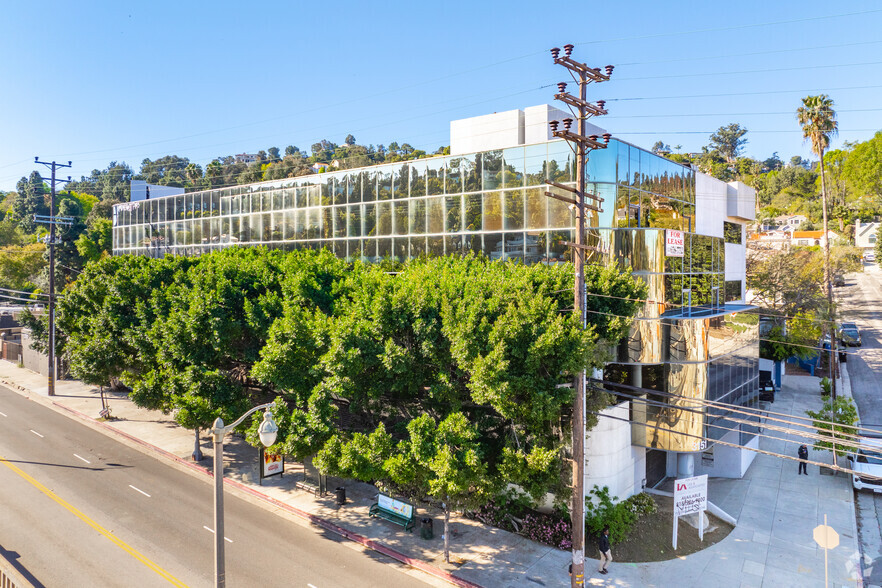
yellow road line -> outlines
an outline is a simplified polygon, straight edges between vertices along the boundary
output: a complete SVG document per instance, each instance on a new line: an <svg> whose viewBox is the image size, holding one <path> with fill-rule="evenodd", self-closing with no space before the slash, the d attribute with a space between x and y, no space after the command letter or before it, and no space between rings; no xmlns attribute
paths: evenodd
<svg viewBox="0 0 882 588"><path fill-rule="evenodd" d="M44 494L60 505L107 538L133 557L173 585L182 588L187 588L185 584L118 538L110 531L106 529L49 489L0 455L0 462L39 490Z"/></svg>

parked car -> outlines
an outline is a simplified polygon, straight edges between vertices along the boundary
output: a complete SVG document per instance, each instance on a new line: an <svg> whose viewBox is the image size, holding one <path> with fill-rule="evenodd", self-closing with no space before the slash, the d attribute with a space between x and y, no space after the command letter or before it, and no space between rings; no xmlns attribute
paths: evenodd
<svg viewBox="0 0 882 588"><path fill-rule="evenodd" d="M871 251L869 252L865 252L863 255L863 260L866 262L875 262L875 253Z"/></svg>
<svg viewBox="0 0 882 588"><path fill-rule="evenodd" d="M861 335L856 323L851 322L847 322L841 324L840 331L840 341L843 346L856 346L860 347L862 344Z"/></svg>
<svg viewBox="0 0 882 588"><path fill-rule="evenodd" d="M847 458L851 463L854 472L852 476L852 483L855 490L869 489L877 493L882 493L882 439L866 437L858 437L859 447L848 453Z"/></svg>
<svg viewBox="0 0 882 588"><path fill-rule="evenodd" d="M775 396L775 387L773 381L766 381L760 384L759 400L763 401L774 402Z"/></svg>

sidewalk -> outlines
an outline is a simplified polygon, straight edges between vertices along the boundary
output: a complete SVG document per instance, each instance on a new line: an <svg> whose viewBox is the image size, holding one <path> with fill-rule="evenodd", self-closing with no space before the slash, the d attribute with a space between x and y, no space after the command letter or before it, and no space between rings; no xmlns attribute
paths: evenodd
<svg viewBox="0 0 882 588"><path fill-rule="evenodd" d="M709 484L709 499L738 520L738 525L726 539L698 553L665 562L636 564L613 562L607 577L598 575L591 545L586 558L586 586L651 587L744 587L824 586L824 551L815 544L811 531L825 520L840 534L840 546L828 552L830 586L858 586L858 548L851 486L848 477L820 475L816 466L809 466L810 476L796 476L796 462L759 454L742 480L712 479ZM348 480L329 480L328 487L345 486L348 504L337 508L333 495L320 498L294 487L301 471L299 464L288 464L284 477L257 482L257 451L239 439L229 438L225 448L227 489L305 525L327 529L431 574L418 576L436 586L450 585L496 587L537 586L565 588L570 583L566 572L570 554L464 518L451 517L451 565L443 562L442 513L419 509L418 516L435 518L435 538L428 541L385 522L367 517L376 492L373 486ZM58 381L55 397L48 398L45 377L0 360L0 382L69 415L103 431L132 446L200 476L209 476L212 452L209 437L203 436L202 449L206 459L196 465L188 460L194 445L193 433L177 426L168 415L136 408L124 395L108 395L114 421L104 423L94 420L101 408L97 389L75 381ZM791 377L772 406L773 411L804 417L804 410L821 407L817 377ZM760 449L795 455L796 445L783 441L788 435L766 430L777 439L761 438ZM810 456L815 461L829 460L831 454L824 452Z"/></svg>

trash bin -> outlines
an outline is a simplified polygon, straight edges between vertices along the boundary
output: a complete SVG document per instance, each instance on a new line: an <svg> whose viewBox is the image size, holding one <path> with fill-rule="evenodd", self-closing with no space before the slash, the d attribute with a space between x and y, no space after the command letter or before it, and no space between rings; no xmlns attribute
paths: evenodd
<svg viewBox="0 0 882 588"><path fill-rule="evenodd" d="M421 520L420 537L423 539L429 540L433 539L434 535L433 530L433 518L422 518Z"/></svg>
<svg viewBox="0 0 882 588"><path fill-rule="evenodd" d="M339 505L343 505L346 501L346 492L345 487L336 487L336 503Z"/></svg>

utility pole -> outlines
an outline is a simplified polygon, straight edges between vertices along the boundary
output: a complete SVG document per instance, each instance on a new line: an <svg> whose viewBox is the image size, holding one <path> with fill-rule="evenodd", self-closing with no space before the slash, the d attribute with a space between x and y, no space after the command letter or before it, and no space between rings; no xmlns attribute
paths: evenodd
<svg viewBox="0 0 882 588"><path fill-rule="evenodd" d="M587 85L592 82L609 81L614 66L605 66L605 73L572 59L571 55L574 45L568 44L563 46L564 56L560 58L560 48L552 48L551 53L555 64L565 67L579 86L579 97L566 92L566 83L558 83L558 92L554 98L565 103L578 122L578 133L570 131L574 119L568 118L561 121L550 121L553 136L567 140L576 155L577 189L548 180L547 184L573 194L575 199L546 191L547 196L566 202L574 206L576 215L576 243L567 243L573 250L575 279L574 294L574 306L578 311L582 326L586 327L586 310L587 296L584 271L586 253L594 248L586 245L586 210L601 211L600 204L604 201L593 194L586 194L585 172L589 150L606 148L612 135L604 133L602 144L597 135L587 136L587 119L594 116L607 114L604 101L593 103L587 102ZM584 584L585 494L584 481L585 455L586 374L584 368L576 377L572 424L573 478L573 493L571 514L572 526L572 551L571 584L572 588L581 588ZM585 201L587 196L594 202L588 205ZM558 130L560 122L564 125L564 130Z"/></svg>
<svg viewBox="0 0 882 588"><path fill-rule="evenodd" d="M61 168L69 168L73 165L69 160L66 165L55 162L44 162L35 157L35 163L44 165L51 168L51 186L49 222L50 226L49 247L49 300L48 333L48 396L55 396L56 359L55 354L55 254L55 197L56 191L55 187L56 181L64 181L66 180L56 180L56 169ZM66 181L71 180L70 175Z"/></svg>

